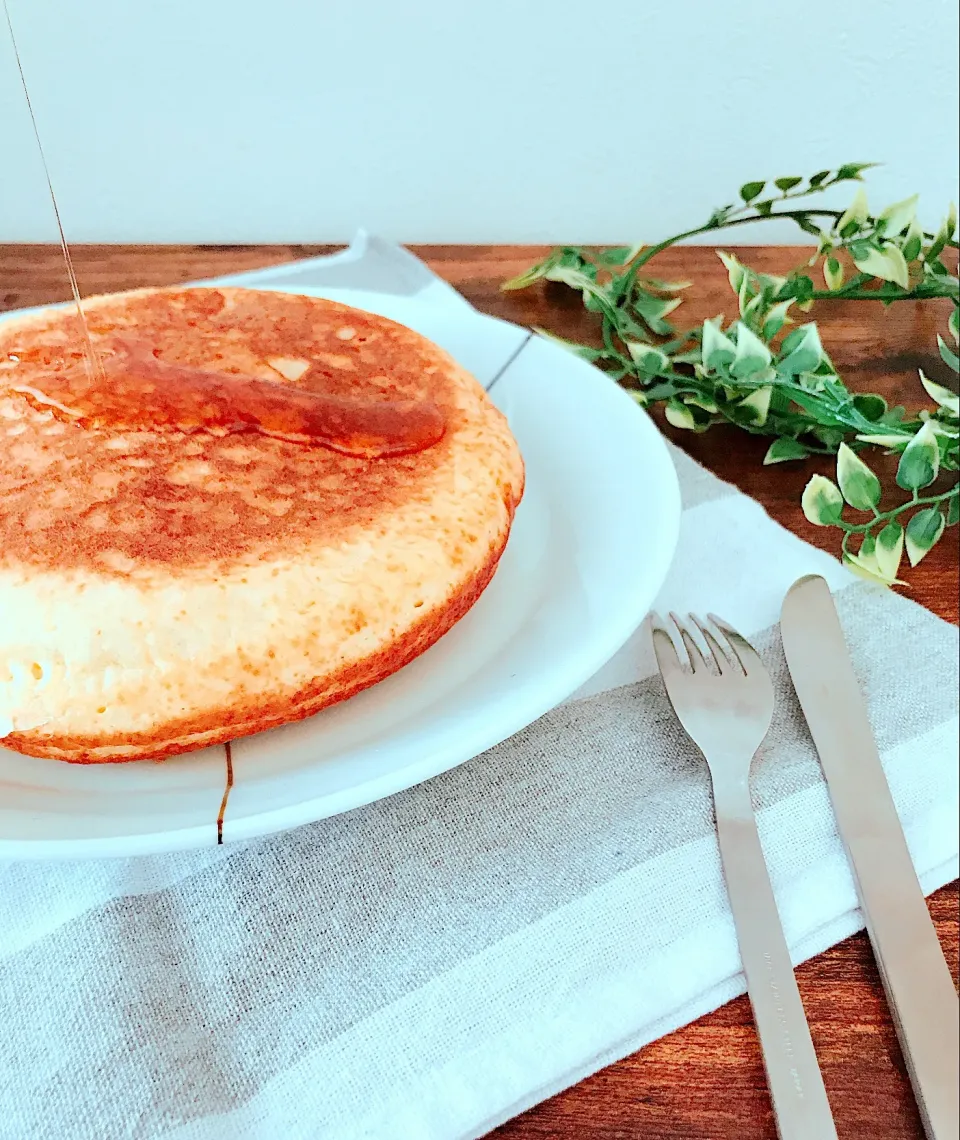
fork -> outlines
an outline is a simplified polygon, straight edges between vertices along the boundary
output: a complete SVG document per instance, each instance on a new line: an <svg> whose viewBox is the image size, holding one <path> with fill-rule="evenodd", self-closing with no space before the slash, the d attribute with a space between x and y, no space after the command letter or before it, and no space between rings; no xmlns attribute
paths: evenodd
<svg viewBox="0 0 960 1140"><path fill-rule="evenodd" d="M683 728L705 757L710 772L721 858L751 1004L760 1042L780 1140L836 1140L836 1131L793 970L763 854L750 797L749 778L751 763L770 727L774 705L773 686L757 652L738 632L714 615L708 615L711 626L691 614L686 622L670 613L686 654L684 663L663 620L652 614L654 649L670 702ZM696 626L704 640L701 648L689 626Z"/></svg>

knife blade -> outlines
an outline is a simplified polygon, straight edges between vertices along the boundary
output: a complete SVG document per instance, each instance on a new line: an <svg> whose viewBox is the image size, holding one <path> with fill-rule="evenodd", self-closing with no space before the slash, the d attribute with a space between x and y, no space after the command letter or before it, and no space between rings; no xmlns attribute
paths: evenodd
<svg viewBox="0 0 960 1140"><path fill-rule="evenodd" d="M862 910L927 1136L932 1140L959 1140L958 1080L960 1067L960 1003L917 877L884 772L830 589L821 576L800 578L787 593L781 613L781 634L789 671L818 752L839 829L852 869Z"/></svg>

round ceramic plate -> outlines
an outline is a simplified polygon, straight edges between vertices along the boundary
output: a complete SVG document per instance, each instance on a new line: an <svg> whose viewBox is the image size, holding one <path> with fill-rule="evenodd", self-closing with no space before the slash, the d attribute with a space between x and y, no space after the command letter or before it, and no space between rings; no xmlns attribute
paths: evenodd
<svg viewBox="0 0 960 1140"><path fill-rule="evenodd" d="M650 419L623 392L586 363L554 344L460 304L438 306L396 297L360 305L402 320L445 346L485 384L510 421L526 462L527 490L496 577L473 609L429 651L382 683L310 719L236 741L232 745L233 784L221 829L224 842L270 833L348 810L432 778L516 733L574 692L615 653L644 618L667 572L677 540L680 506L676 477L666 446ZM81 766L27 757L0 748L0 857L51 858L141 854L207 846L218 842L217 820L226 780L226 749L217 747L160 762Z"/></svg>

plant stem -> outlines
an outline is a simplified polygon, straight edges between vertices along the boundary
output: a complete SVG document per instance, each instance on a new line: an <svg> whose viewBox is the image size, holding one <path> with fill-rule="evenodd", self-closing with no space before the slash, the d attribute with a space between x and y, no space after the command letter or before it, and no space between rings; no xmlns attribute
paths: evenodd
<svg viewBox="0 0 960 1140"><path fill-rule="evenodd" d="M923 497L916 497L887 512L879 513L877 517L863 524L854 524L843 522L842 526L847 535L859 533L865 533L872 529L878 521L889 521L895 518L904 511L920 506L939 505L955 493L955 489L951 489L938 495Z"/></svg>
<svg viewBox="0 0 960 1140"><path fill-rule="evenodd" d="M873 301L884 300L888 302L903 300L929 300L929 297L916 297L909 293L905 293L900 295L883 297L873 290L860 289L845 291L841 289L836 291L824 290L815 290L805 299L810 301L825 300L857 300Z"/></svg>
<svg viewBox="0 0 960 1140"><path fill-rule="evenodd" d="M624 292L628 292L641 268L666 249L689 238L737 226L779 218L788 218L797 222L814 217L829 217L835 220L842 216L842 211L833 209L802 208L790 210L773 211L762 215L755 212L745 217L732 217L721 221L711 222L668 238L653 246L640 251L626 270L627 287ZM886 301L923 298L912 298L912 291L906 291L903 295L891 297L880 297L874 290L841 287L837 290L814 290L808 299L813 301L828 299ZM924 234L930 238L934 235Z"/></svg>
<svg viewBox="0 0 960 1140"><path fill-rule="evenodd" d="M628 276L631 283L639 270L660 252L679 242L691 237L740 225L777 218L787 218L798 220L811 216L829 216L835 219L842 216L842 211L822 209L804 209L800 210L778 211L766 215L754 214L744 217L706 224L671 237L639 253L630 265L628 272Z"/></svg>

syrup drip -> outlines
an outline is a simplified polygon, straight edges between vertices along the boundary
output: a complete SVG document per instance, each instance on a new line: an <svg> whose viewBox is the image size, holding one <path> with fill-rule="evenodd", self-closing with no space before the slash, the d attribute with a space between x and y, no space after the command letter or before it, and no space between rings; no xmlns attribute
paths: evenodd
<svg viewBox="0 0 960 1140"><path fill-rule="evenodd" d="M217 845L223 845L223 830L225 813L229 797L234 781L231 742L226 742L224 746L226 763L226 783L217 818Z"/></svg>
<svg viewBox="0 0 960 1140"><path fill-rule="evenodd" d="M321 446L350 456L378 458L421 452L437 443L445 431L444 417L434 401L352 400L285 383L203 369L158 359L148 347L131 340L116 340L113 353L103 359L104 383L77 367L50 372L34 385L11 385L11 390L25 397L36 409L50 411L57 419L86 428L193 433L206 432L218 435L257 434L300 444Z"/></svg>
<svg viewBox="0 0 960 1140"><path fill-rule="evenodd" d="M58 230L61 248L70 282L84 344L85 361L91 378L99 375L102 379L103 371L99 358L94 347L82 306L78 283L72 261L40 136L15 36L7 0L3 0L4 12L16 63L33 131L49 193Z"/></svg>

